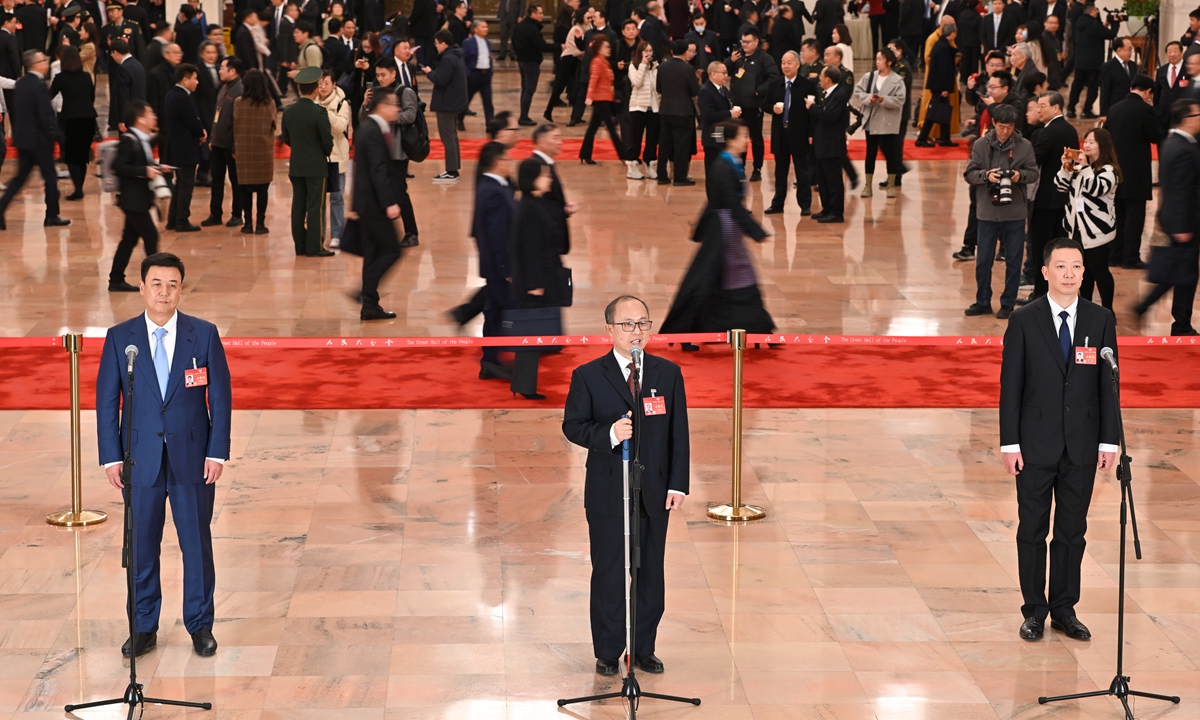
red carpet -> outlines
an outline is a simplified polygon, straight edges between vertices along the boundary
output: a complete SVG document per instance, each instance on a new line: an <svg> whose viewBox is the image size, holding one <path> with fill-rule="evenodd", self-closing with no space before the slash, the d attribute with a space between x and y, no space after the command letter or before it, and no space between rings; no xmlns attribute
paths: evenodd
<svg viewBox="0 0 1200 720"><path fill-rule="evenodd" d="M598 347L573 347L542 359L539 388L549 399L540 403L512 397L505 382L477 380L479 349L441 347L433 349L227 349L234 380L235 409L480 408L562 407L573 367L602 353ZM808 346L746 351L745 406L768 408L845 407L993 407L997 405L1000 347L912 346ZM1120 349L1124 378L1124 406L1200 408L1200 347L1124 345ZM0 350L0 409L65 409L69 405L67 352L57 347L7 347ZM676 348L652 346L651 351L683 365L691 407L730 407L732 368L730 349L710 344L697 353L684 353ZM99 341L89 339L81 357L84 407L93 408Z"/></svg>

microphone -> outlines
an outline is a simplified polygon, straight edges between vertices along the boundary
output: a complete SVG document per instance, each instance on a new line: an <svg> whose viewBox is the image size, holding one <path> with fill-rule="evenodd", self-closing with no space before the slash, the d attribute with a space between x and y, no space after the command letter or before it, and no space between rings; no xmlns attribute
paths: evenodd
<svg viewBox="0 0 1200 720"><path fill-rule="evenodd" d="M631 359L631 373L636 373L642 365L642 359L643 352L641 348L637 346L633 346L630 351ZM640 389L640 377L634 374L635 386Z"/></svg>
<svg viewBox="0 0 1200 720"><path fill-rule="evenodd" d="M1103 347L1099 353L1102 359L1106 360L1113 370L1117 372L1118 368L1114 355L1114 351L1108 347Z"/></svg>
<svg viewBox="0 0 1200 720"><path fill-rule="evenodd" d="M135 359L138 354L138 349L135 345L131 344L125 348L125 354L127 358L127 373L132 373Z"/></svg>

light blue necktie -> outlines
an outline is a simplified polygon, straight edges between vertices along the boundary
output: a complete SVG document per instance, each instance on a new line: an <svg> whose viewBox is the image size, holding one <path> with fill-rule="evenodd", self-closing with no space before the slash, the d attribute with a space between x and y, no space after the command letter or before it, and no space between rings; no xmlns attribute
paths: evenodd
<svg viewBox="0 0 1200 720"><path fill-rule="evenodd" d="M160 327L155 330L154 334L157 340L157 344L154 357L154 364L161 395L164 400L169 376L169 365L166 351L164 345L164 340L167 330Z"/></svg>

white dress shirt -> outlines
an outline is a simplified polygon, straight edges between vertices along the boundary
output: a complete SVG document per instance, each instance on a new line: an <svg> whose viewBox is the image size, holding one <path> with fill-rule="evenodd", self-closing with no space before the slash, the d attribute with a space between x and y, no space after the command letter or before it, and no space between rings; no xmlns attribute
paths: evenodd
<svg viewBox="0 0 1200 720"><path fill-rule="evenodd" d="M486 177L490 177L503 186L506 187L509 185L508 179L497 174L491 173L482 173Z"/></svg>
<svg viewBox="0 0 1200 720"><path fill-rule="evenodd" d="M475 69L480 70L486 70L491 68L490 47L486 39L478 36L472 36L478 47L478 57L476 63Z"/></svg>
<svg viewBox="0 0 1200 720"><path fill-rule="evenodd" d="M613 356L617 361L626 383L628 382L632 360L623 356L614 347ZM621 442L616 439L615 424L610 428L610 443L614 448ZM644 374L644 361L643 365L638 368L639 373L638 382L640 387ZM668 490L668 493L683 495L687 494L676 490Z"/></svg>
<svg viewBox="0 0 1200 720"><path fill-rule="evenodd" d="M1069 306L1063 308L1047 295L1054 327L1055 337L1061 333L1061 326L1064 321L1059 314L1065 310L1068 314L1066 320L1071 339L1074 345L1079 346L1075 333L1078 305L1079 301L1077 296ZM1100 443L1098 448L1100 452L1119 452L1119 446L1110 444ZM1000 448L1002 453L1020 453L1020 444L1004 445ZM1090 341L1086 337L1085 342Z"/></svg>
<svg viewBox="0 0 1200 720"><path fill-rule="evenodd" d="M555 165L555 160L543 152L535 149L533 152L549 165Z"/></svg>

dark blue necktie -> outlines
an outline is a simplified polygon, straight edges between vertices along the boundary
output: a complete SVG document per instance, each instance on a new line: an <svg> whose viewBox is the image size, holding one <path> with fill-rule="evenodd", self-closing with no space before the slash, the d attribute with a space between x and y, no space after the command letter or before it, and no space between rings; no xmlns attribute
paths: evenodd
<svg viewBox="0 0 1200 720"><path fill-rule="evenodd" d="M1063 310L1059 314L1061 321L1059 332L1059 337L1061 349L1063 355L1064 363L1069 365L1072 342L1068 320L1069 315L1067 311Z"/></svg>
<svg viewBox="0 0 1200 720"><path fill-rule="evenodd" d="M788 121L790 113L792 83L789 79L786 83L784 103L783 114L783 125L786 129L788 125Z"/></svg>

